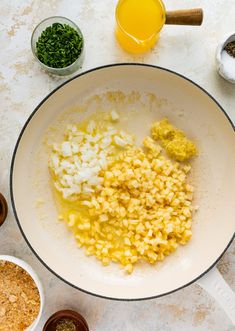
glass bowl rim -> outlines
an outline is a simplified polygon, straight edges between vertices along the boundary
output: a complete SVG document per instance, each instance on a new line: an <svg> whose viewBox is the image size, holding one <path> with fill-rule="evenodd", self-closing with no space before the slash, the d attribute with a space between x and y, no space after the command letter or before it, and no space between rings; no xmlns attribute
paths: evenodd
<svg viewBox="0 0 235 331"><path fill-rule="evenodd" d="M78 25L71 20L66 17L57 15L59 16L51 16L44 19L37 24L34 29L31 36L31 49L33 54L36 59L40 64L43 67L50 71L51 70L53 70L55 72L59 72L67 70L73 66L81 57L83 53L84 49L84 37ZM35 49L33 45L33 38L37 29L41 26L40 25L47 21L48 21L51 19L58 19L56 18L65 20L67 21L76 27L77 31L80 35L82 38L82 45L81 52L75 61L68 66L64 67L58 68L51 67L47 65L40 61L35 51Z"/></svg>

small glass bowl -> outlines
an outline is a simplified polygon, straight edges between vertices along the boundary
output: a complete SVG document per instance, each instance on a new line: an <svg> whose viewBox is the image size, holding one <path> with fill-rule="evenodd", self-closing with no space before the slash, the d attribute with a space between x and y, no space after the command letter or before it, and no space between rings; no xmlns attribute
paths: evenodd
<svg viewBox="0 0 235 331"><path fill-rule="evenodd" d="M34 56L43 69L50 73L55 75L62 76L70 75L77 71L82 65L84 58L84 38L82 33L78 26L75 23L68 19L64 17L60 16L55 16L47 18L39 23L34 30L32 34L31 41L31 48ZM58 23L70 25L71 27L75 29L82 38L83 42L83 46L80 54L76 61L74 62L70 65L66 67L62 68L55 68L47 66L38 59L36 51L36 44L41 34L45 29L53 24L54 23Z"/></svg>

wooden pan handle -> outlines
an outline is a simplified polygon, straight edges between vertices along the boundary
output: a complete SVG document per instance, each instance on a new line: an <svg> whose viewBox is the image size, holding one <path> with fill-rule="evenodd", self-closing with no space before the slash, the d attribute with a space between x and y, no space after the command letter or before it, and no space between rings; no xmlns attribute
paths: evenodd
<svg viewBox="0 0 235 331"><path fill-rule="evenodd" d="M203 10L200 8L196 8L194 9L185 10L167 11L166 14L166 20L165 24L174 25L187 25L198 26L202 24L203 20Z"/></svg>

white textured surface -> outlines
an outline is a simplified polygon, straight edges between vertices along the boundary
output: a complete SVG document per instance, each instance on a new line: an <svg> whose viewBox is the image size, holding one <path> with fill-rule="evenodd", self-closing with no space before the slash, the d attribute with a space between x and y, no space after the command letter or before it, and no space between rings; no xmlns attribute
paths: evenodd
<svg viewBox="0 0 235 331"><path fill-rule="evenodd" d="M117 46L113 33L115 0L52 0L48 1L32 0L11 1L1 0L0 22L1 26L0 41L0 99L1 103L0 114L0 191L9 199L9 169L12 152L18 135L25 121L34 108L48 93L65 79L50 77L41 70L31 54L30 39L33 27L44 18L55 15L63 15L77 22L84 34L86 42L86 55L83 70L113 62L141 62L159 65L175 70L194 80L213 94L235 122L235 87L219 77L215 70L214 56L216 47L223 35L233 30L235 11L234 0L175 0L173 5L171 0L166 1L168 9L200 6L204 8L205 18L203 27L165 27L158 44L153 51L144 56L133 57L125 53ZM146 331L150 330L173 331L179 330L196 331L230 331L235 330L224 313L212 299L195 284L170 296L146 302L128 303L107 301L89 296L67 286L47 271L32 254L23 239L17 227L11 209L7 221L0 230L0 254L11 254L24 259L35 268L42 280L46 291L46 304L40 330L45 320L57 309L72 308L84 315L93 331ZM231 287L235 290L235 247L233 243L219 264L219 268Z"/></svg>

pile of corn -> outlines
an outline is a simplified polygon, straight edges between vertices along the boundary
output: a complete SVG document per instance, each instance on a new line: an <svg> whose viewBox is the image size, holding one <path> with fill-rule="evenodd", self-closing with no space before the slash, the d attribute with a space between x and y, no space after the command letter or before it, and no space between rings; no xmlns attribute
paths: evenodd
<svg viewBox="0 0 235 331"><path fill-rule="evenodd" d="M133 147L119 155L118 159L103 172L104 181L100 190L84 203L89 209L90 219L77 220L77 224L82 224L82 229L76 230L76 237L79 243L86 246L87 255L95 255L104 265L108 265L111 261L119 262L130 274L133 270L133 264L142 258L152 264L163 259L177 248L179 244L186 244L191 237L192 213L191 203L192 199L192 187L186 183L186 175L190 168L188 165L180 169L179 164L173 163L162 156L155 158L150 158L140 149Z"/></svg>

